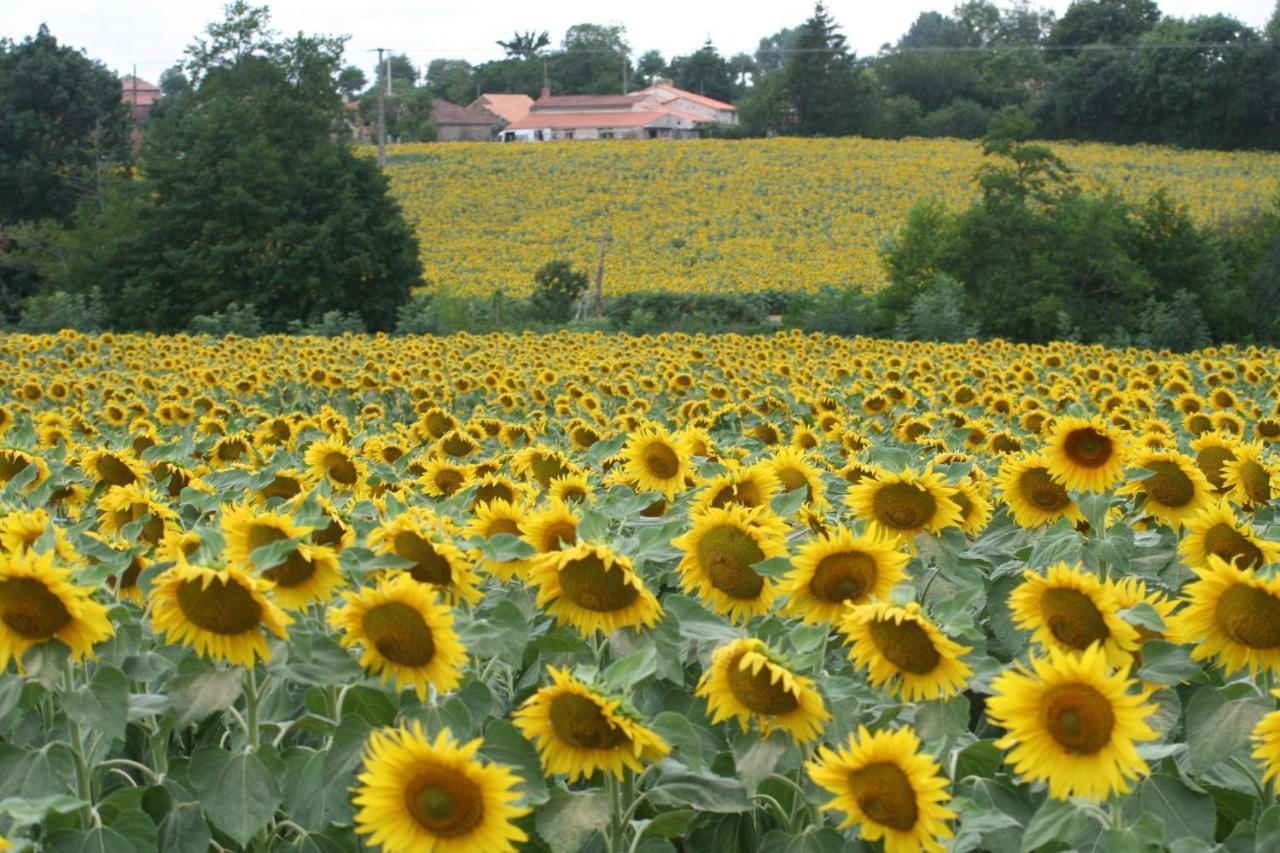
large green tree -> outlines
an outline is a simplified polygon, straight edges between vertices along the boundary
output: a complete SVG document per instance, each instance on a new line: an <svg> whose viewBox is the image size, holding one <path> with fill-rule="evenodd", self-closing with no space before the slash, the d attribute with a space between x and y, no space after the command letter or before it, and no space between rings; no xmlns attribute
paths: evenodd
<svg viewBox="0 0 1280 853"><path fill-rule="evenodd" d="M342 40L300 35L282 40L269 30L267 10L237 2L227 8L227 20L208 27L208 36L189 48L186 70L192 85L149 130L141 153L143 179L126 188L120 216L133 222L128 234L106 243L86 278L106 291L113 326L169 330L184 328L194 315L218 313L233 303L254 308L268 330L283 330L291 320L312 321L332 310L358 314L372 330L392 327L397 309L421 275L416 244L373 158L358 157L331 137L342 112L336 79L341 67Z"/></svg>
<svg viewBox="0 0 1280 853"><path fill-rule="evenodd" d="M668 72L674 84L680 88L726 102L736 101L741 94L735 78L735 68L716 49L709 39L700 49L689 55L676 57L671 60Z"/></svg>
<svg viewBox="0 0 1280 853"><path fill-rule="evenodd" d="M818 1L810 18L802 24L782 70L785 82L782 88L792 123L784 130L809 135L848 135L864 126L873 104L873 93L868 81L863 77L848 49L847 40L823 4Z"/></svg>
<svg viewBox="0 0 1280 853"><path fill-rule="evenodd" d="M124 161L128 155L128 119L119 79L104 66L66 45L61 45L43 24L35 35L17 43L0 39L0 224L47 218L66 219L84 196L99 189L112 165Z"/></svg>

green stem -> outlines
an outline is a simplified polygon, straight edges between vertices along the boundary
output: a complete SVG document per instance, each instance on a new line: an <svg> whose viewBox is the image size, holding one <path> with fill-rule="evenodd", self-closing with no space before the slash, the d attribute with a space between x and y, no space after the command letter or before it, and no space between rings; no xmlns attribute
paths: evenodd
<svg viewBox="0 0 1280 853"><path fill-rule="evenodd" d="M606 773L605 778L605 783L610 801L611 814L608 847L609 853L620 853L622 846L623 815L621 805L620 786L618 780L611 774Z"/></svg>
<svg viewBox="0 0 1280 853"><path fill-rule="evenodd" d="M256 753L260 747L260 733L259 710L260 697L256 677L255 666L251 664L245 668L245 683L244 687L246 700L246 733L251 751Z"/></svg>
<svg viewBox="0 0 1280 853"><path fill-rule="evenodd" d="M825 669L826 656L831 632L830 626L828 626L828 630L824 633L820 647L819 653L815 669L815 676L821 678Z"/></svg>
<svg viewBox="0 0 1280 853"><path fill-rule="evenodd" d="M1251 768L1244 764L1239 758L1233 756L1229 758L1229 762L1247 776L1254 788L1261 802L1265 804L1269 802L1267 795Z"/></svg>
<svg viewBox="0 0 1280 853"><path fill-rule="evenodd" d="M918 600L921 606L925 605L926 599L929 591L934 582L942 570L942 564L935 566L934 570L928 579L919 596Z"/></svg>
<svg viewBox="0 0 1280 853"><path fill-rule="evenodd" d="M79 723L67 716L71 750L74 760L78 796L84 803L79 810L82 828L87 830L92 828L94 819L90 773L83 749L83 736ZM69 657L64 663L64 693L70 693L74 688L74 681L71 663Z"/></svg>

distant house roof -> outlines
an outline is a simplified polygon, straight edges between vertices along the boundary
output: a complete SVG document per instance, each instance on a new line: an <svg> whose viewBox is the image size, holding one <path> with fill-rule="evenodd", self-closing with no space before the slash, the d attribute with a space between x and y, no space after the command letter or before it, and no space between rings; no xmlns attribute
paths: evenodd
<svg viewBox="0 0 1280 853"><path fill-rule="evenodd" d="M734 105L685 90L676 87L666 82L660 82L640 91L640 94L649 94L670 100L680 98L711 108L719 110L737 110Z"/></svg>
<svg viewBox="0 0 1280 853"><path fill-rule="evenodd" d="M479 98L467 106L471 109L485 109L507 122L518 121L526 116L534 102L532 98L525 94L497 93L482 93Z"/></svg>
<svg viewBox="0 0 1280 853"><path fill-rule="evenodd" d="M437 126L446 125L491 126L495 121L494 116L490 113L463 107L441 99L437 98L432 100L432 118Z"/></svg>
<svg viewBox="0 0 1280 853"><path fill-rule="evenodd" d="M638 102L644 100L643 96L631 95L543 95L533 102L532 110L537 111L543 109L602 109L625 110L633 108Z"/></svg>
<svg viewBox="0 0 1280 853"><path fill-rule="evenodd" d="M562 129L644 127L655 125L665 126L668 120L673 117L669 112L640 110L618 111L599 111L593 110L581 112L532 112L523 119L508 125L507 130Z"/></svg>
<svg viewBox="0 0 1280 853"><path fill-rule="evenodd" d="M128 76L122 78L122 100L139 108L148 108L162 97L162 92L158 86L140 78Z"/></svg>

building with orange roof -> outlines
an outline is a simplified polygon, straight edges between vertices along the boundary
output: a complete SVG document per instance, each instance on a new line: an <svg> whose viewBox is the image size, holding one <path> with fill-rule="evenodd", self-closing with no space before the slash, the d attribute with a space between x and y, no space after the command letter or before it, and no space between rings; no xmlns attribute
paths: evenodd
<svg viewBox="0 0 1280 853"><path fill-rule="evenodd" d="M486 110L501 119L503 123L508 124L523 119L528 113L535 100L523 93L514 94L504 93L482 93L477 99L467 105L469 109L478 110Z"/></svg>
<svg viewBox="0 0 1280 853"><path fill-rule="evenodd" d="M553 95L545 87L538 99L532 102L526 115L509 123L500 133L502 141L546 141L558 139L606 139L663 138L674 139L697 138L705 127L718 123L738 124L737 111L732 105L681 90L662 82L633 94L603 95Z"/></svg>

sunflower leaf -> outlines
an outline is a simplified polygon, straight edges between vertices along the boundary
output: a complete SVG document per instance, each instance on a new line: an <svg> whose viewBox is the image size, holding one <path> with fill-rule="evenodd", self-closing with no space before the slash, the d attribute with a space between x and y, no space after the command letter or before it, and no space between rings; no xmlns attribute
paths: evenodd
<svg viewBox="0 0 1280 853"><path fill-rule="evenodd" d="M80 724L102 733L115 740L123 739L127 723L129 688L128 680L120 670L106 666L98 668L89 684L62 694L63 707L69 718Z"/></svg>
<svg viewBox="0 0 1280 853"><path fill-rule="evenodd" d="M1140 602L1130 608L1126 608L1119 611L1120 617L1132 625L1145 628L1154 632L1161 633L1165 631L1166 627L1164 620L1156 609L1150 604L1146 602Z"/></svg>
<svg viewBox="0 0 1280 853"><path fill-rule="evenodd" d="M189 778L198 791L205 813L214 825L239 844L244 846L265 825L282 801L281 792L271 772L258 756L252 753L231 753L215 747L207 746L199 749L192 755Z"/></svg>

